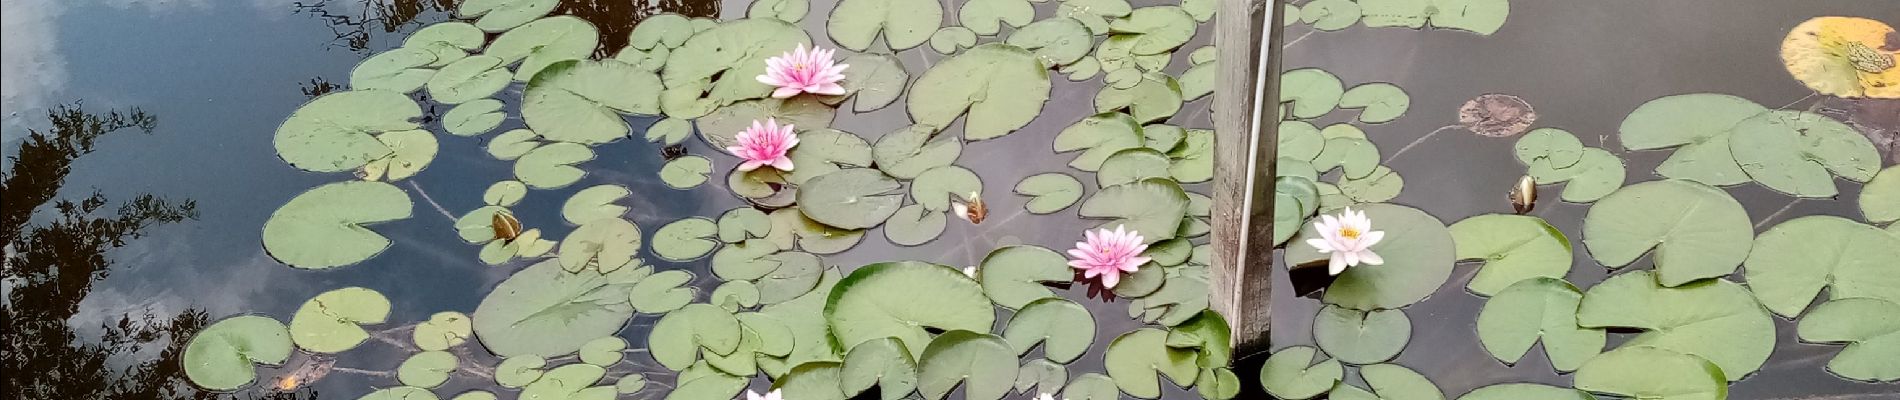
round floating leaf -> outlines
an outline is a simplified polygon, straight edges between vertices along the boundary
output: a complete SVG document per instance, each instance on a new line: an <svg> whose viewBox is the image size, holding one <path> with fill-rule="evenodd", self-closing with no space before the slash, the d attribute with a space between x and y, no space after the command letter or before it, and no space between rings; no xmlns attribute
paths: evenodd
<svg viewBox="0 0 1900 400"><path fill-rule="evenodd" d="M916 246L933 240L943 233L948 218L943 211L932 211L919 204L911 204L898 209L884 224L884 231L887 238L894 244L905 246Z"/></svg>
<svg viewBox="0 0 1900 400"><path fill-rule="evenodd" d="M430 164L438 153L439 145L433 134L424 130L411 130L385 133L377 136L377 140L393 151L389 156L375 160L366 165L358 172L358 177L368 181L385 180L394 181L412 177ZM456 114L451 110L450 115Z"/></svg>
<svg viewBox="0 0 1900 400"><path fill-rule="evenodd" d="M1076 20L1068 18L1051 18L1034 22L1013 31L1007 39L1006 43L1034 51L1046 67L1051 67L1071 64L1087 56L1094 46L1094 40L1088 28Z"/></svg>
<svg viewBox="0 0 1900 400"><path fill-rule="evenodd" d="M624 339L614 336L609 336L592 340L586 343L578 350L580 359L585 363L603 367L608 367L620 361L623 357L622 350L626 349L628 345Z"/></svg>
<svg viewBox="0 0 1900 400"><path fill-rule="evenodd" d="M1433 27L1463 30L1483 35L1494 34L1505 22L1509 13L1510 3L1506 0L1433 0L1431 7L1435 12L1429 13Z"/></svg>
<svg viewBox="0 0 1900 400"><path fill-rule="evenodd" d="M1526 383L1506 383L1481 387L1458 397L1458 400L1596 400L1595 397L1584 391L1563 387Z"/></svg>
<svg viewBox="0 0 1900 400"><path fill-rule="evenodd" d="M1828 365L1828 370L1850 379L1888 382L1900 380L1900 306L1886 300L1867 298L1845 298L1821 304L1799 321L1798 332L1801 340L1815 342L1850 342Z"/></svg>
<svg viewBox="0 0 1900 400"><path fill-rule="evenodd" d="M452 134L460 136L476 136L489 132L498 126L506 118L506 114L500 111L503 105L499 100L489 99L480 99L459 105L449 110L443 117L444 128Z"/></svg>
<svg viewBox="0 0 1900 400"><path fill-rule="evenodd" d="M710 159L698 156L684 156L669 161L662 166L660 172L660 177L663 182L670 187L683 190L690 189L706 182L713 167Z"/></svg>
<svg viewBox="0 0 1900 400"><path fill-rule="evenodd" d="M1170 51L1186 43L1194 34L1197 25L1192 16L1178 6L1156 6L1135 9L1125 17L1113 20L1109 25L1109 32L1113 34L1131 36L1133 42L1130 48L1131 54L1142 55L1159 54Z"/></svg>
<svg viewBox="0 0 1900 400"><path fill-rule="evenodd" d="M860 113L878 110L890 104L900 97L909 78L909 74L903 67L900 61L889 55L865 53L853 55L844 59L842 63L850 66L850 73L841 84L856 100L852 110Z"/></svg>
<svg viewBox="0 0 1900 400"><path fill-rule="evenodd" d="M674 145L682 142L693 134L693 126L690 121L673 118L664 118L648 127L644 134L645 139L651 142L663 143L669 145Z"/></svg>
<svg viewBox="0 0 1900 400"><path fill-rule="evenodd" d="M1364 108L1359 117L1360 122L1377 124L1392 121L1403 115L1410 107L1410 96L1397 86L1387 83L1370 83L1356 86L1346 91L1342 94L1338 104L1340 108L1355 109Z"/></svg>
<svg viewBox="0 0 1900 400"><path fill-rule="evenodd" d="M1214 162L1214 131L1201 129L1191 129L1186 131L1181 145L1169 151L1168 155L1173 163L1168 169L1170 176L1175 180L1182 183L1196 183L1209 181L1213 178Z"/></svg>
<svg viewBox="0 0 1900 400"><path fill-rule="evenodd" d="M1219 400L1233 399L1238 395L1241 389L1239 378L1229 368L1221 367L1206 370L1199 374L1195 387L1204 399Z"/></svg>
<svg viewBox="0 0 1900 400"><path fill-rule="evenodd" d="M879 169L891 176L901 179L914 179L925 171L953 163L960 154L962 147L962 139L953 135L937 135L937 128L927 125L913 125L887 134L877 140L871 151L873 160Z"/></svg>
<svg viewBox="0 0 1900 400"><path fill-rule="evenodd" d="M495 136L490 142L487 149L490 155L500 160L515 160L537 148L543 144L536 133L527 129L514 129Z"/></svg>
<svg viewBox="0 0 1900 400"><path fill-rule="evenodd" d="M944 331L961 330L989 332L995 318L989 299L985 298L982 287L955 268L927 263L905 261L873 264L859 268L839 282L832 290L824 310L824 315L838 344L848 349L868 340L890 337L901 339L912 354L925 354L924 347L932 340L925 327ZM1009 370L1014 370L1014 356L1004 356L1011 360ZM998 343L1005 353L1009 352L1008 344ZM916 299L932 299L927 302L913 301ZM997 387L1008 387L1007 382Z"/></svg>
<svg viewBox="0 0 1900 400"><path fill-rule="evenodd" d="M1107 376L1097 373L1086 373L1079 376L1068 384L1062 391L1062 398L1068 400L1119 400L1119 389L1114 380Z"/></svg>
<svg viewBox="0 0 1900 400"><path fill-rule="evenodd" d="M1142 235L1147 244L1173 238L1175 229L1186 214L1188 198L1175 181L1165 179L1149 179L1137 182L1104 188L1082 204L1078 214L1085 218L1113 218L1102 227L1123 226Z"/></svg>
<svg viewBox="0 0 1900 400"><path fill-rule="evenodd" d="M771 223L766 214L754 208L746 207L739 207L728 211L722 215L718 221L718 234L721 241L729 243L738 243L751 238L762 238L771 232Z"/></svg>
<svg viewBox="0 0 1900 400"><path fill-rule="evenodd" d="M579 191L567 199L560 210L564 220L571 224L580 225L604 218L619 218L625 215L630 208L616 203L630 195L631 191L621 185L597 185Z"/></svg>
<svg viewBox="0 0 1900 400"><path fill-rule="evenodd" d="M1336 31L1350 26L1361 18L1362 10L1359 4L1349 0L1316 0L1307 3L1301 9L1299 17L1301 21L1311 25L1314 29L1322 31Z"/></svg>
<svg viewBox="0 0 1900 400"><path fill-rule="evenodd" d="M806 140L803 135L828 127L836 114L836 109L814 96L800 96L787 99L765 99L740 101L714 110L697 121L701 139L716 148L723 149L736 144L736 136L750 127L753 123L774 120L781 125L792 125L800 135L800 145L792 150L804 147Z"/></svg>
<svg viewBox="0 0 1900 400"><path fill-rule="evenodd" d="M412 341L421 349L427 351L441 351L461 344L468 340L472 333L472 322L468 316L459 312L448 311L434 314L429 320L416 326L412 334Z"/></svg>
<svg viewBox="0 0 1900 400"><path fill-rule="evenodd" d="M433 54L436 60L431 67L444 67L467 57L466 51L478 49L486 42L485 33L474 25L464 22L447 21L431 24L416 31L405 39L402 47L426 50Z"/></svg>
<svg viewBox="0 0 1900 400"><path fill-rule="evenodd" d="M1810 19L1791 29L1782 43L1780 55L1784 65L1794 78L1820 94L1844 97L1900 98L1900 69L1896 69L1894 55L1880 50L1891 49L1895 30L1882 21L1856 17L1821 16Z"/></svg>
<svg viewBox="0 0 1900 400"><path fill-rule="evenodd" d="M1655 274L1645 270L1616 275L1587 290L1577 312L1577 325L1588 328L1623 327L1641 329L1645 332L1622 345L1618 351L1640 346L1660 348L1704 358L1721 367L1722 374L1738 380L1759 368L1774 348L1776 339L1772 318L1741 285L1721 279L1705 279L1674 287L1664 287L1657 284ZM1591 364L1587 361L1579 372L1579 383Z"/></svg>
<svg viewBox="0 0 1900 400"><path fill-rule="evenodd" d="M1730 152L1730 132L1739 122L1766 111L1764 107L1746 99L1730 95L1711 93L1698 93L1662 97L1645 103L1628 115L1619 128L1619 141L1630 150L1646 150L1680 146L1670 158L1657 168L1657 173L1665 177L1691 180L1717 186L1740 184L1749 180Z"/></svg>
<svg viewBox="0 0 1900 400"><path fill-rule="evenodd" d="M1393 364L1378 364L1361 367L1360 374L1372 389L1371 393L1353 386L1341 384L1334 389L1328 398L1336 400L1344 400L1356 398L1398 400L1444 400L1443 392L1422 375L1408 368Z"/></svg>
<svg viewBox="0 0 1900 400"><path fill-rule="evenodd" d="M801 364L794 367L777 381L774 389L781 391L784 396L793 398L823 400L846 400L840 386L842 363L834 361L815 361Z"/></svg>
<svg viewBox="0 0 1900 400"><path fill-rule="evenodd" d="M809 0L762 0L753 3L747 10L747 18L772 18L795 23L801 21L809 11Z"/></svg>
<svg viewBox="0 0 1900 400"><path fill-rule="evenodd" d="M499 398L492 393L480 390L470 390L461 393L452 398L451 400L496 400Z"/></svg>
<svg viewBox="0 0 1900 400"><path fill-rule="evenodd" d="M1751 178L1772 189L1799 197L1833 197L1838 192L1829 173L1857 182L1866 182L1878 172L1881 164L1879 151L1858 131L1843 123L1819 114L1799 111L1774 111L1756 115L1737 123L1730 134L1730 149L1741 168Z"/></svg>
<svg viewBox="0 0 1900 400"><path fill-rule="evenodd" d="M507 30L541 17L552 11L560 2L556 0L473 0L461 4L456 13L463 18L481 17L474 25L490 32L498 32Z"/></svg>
<svg viewBox="0 0 1900 400"><path fill-rule="evenodd" d="M515 81L528 81L553 64L570 60L583 60L592 54L598 44L598 31L593 25L582 19L571 15L563 15L536 20L502 34L487 47L484 54L500 58L503 65L513 64L517 61L521 61L514 76Z"/></svg>
<svg viewBox="0 0 1900 400"><path fill-rule="evenodd" d="M959 10L958 21L978 34L987 35L995 35L1000 32L1001 27L1004 23L1011 27L1022 27L1035 18L1035 12L1028 0L972 0L964 3Z"/></svg>
<svg viewBox="0 0 1900 400"><path fill-rule="evenodd" d="M1054 151L1060 153L1088 149L1068 164L1072 167L1086 171L1096 171L1107 158L1121 150L1143 147L1143 130L1140 123L1125 113L1102 113L1084 119L1063 129L1054 140Z"/></svg>
<svg viewBox="0 0 1900 400"><path fill-rule="evenodd" d="M1336 185L1342 193L1356 202L1369 203L1387 201L1397 196L1402 190L1404 181L1401 176L1383 165L1374 169L1372 173L1365 177L1343 179Z"/></svg>
<svg viewBox="0 0 1900 400"><path fill-rule="evenodd" d="M1066 75L1069 80L1078 82L1091 79L1101 71L1101 64L1095 57L1084 57L1073 63L1059 67L1058 72Z"/></svg>
<svg viewBox="0 0 1900 400"><path fill-rule="evenodd" d="M1900 263L1900 238L1874 227L1840 217L1816 215L1797 218L1779 224L1756 237L1743 271L1757 301L1774 313L1791 318L1800 314L1826 286L1831 299L1871 298L1900 303Z"/></svg>
<svg viewBox="0 0 1900 400"><path fill-rule="evenodd" d="M1321 130L1306 121L1289 120L1280 122L1279 126L1278 153L1279 157L1303 161L1311 161L1320 157L1330 140L1321 135ZM1351 146L1343 146L1339 149L1334 151L1335 156L1327 158L1334 159L1344 159L1336 155L1347 154L1338 150L1344 150ZM1328 169L1339 164L1339 160L1327 164Z"/></svg>
<svg viewBox="0 0 1900 400"><path fill-rule="evenodd" d="M358 90L385 90L404 93L415 91L429 81L436 71L425 67L437 62L436 55L428 50L417 48L398 48L367 58L351 71L350 86Z"/></svg>
<svg viewBox="0 0 1900 400"><path fill-rule="evenodd" d="M1038 344L1044 344L1044 354L1049 360L1066 364L1080 357L1094 341L1096 323L1087 309L1075 302L1057 297L1050 297L1031 302L1021 308L1012 318L1001 335L1018 355L1025 355Z"/></svg>
<svg viewBox="0 0 1900 400"><path fill-rule="evenodd" d="M702 217L692 217L678 220L663 226L656 231L652 240L654 253L663 259L671 261L685 261L699 258L709 253L721 244L713 238L717 233L718 227L713 220Z"/></svg>
<svg viewBox="0 0 1900 400"><path fill-rule="evenodd" d="M1753 229L1747 214L1738 202L1721 190L1698 183L1681 180L1665 180L1640 183L1624 187L1596 202L1585 219L1584 240L1595 260L1612 268L1628 265L1655 247L1654 263L1664 286L1675 286L1699 279L1730 274L1747 256L1751 246Z"/></svg>
<svg viewBox="0 0 1900 400"><path fill-rule="evenodd" d="M1326 290L1323 299L1326 303L1359 310L1390 309L1412 304L1430 295L1449 278L1454 258L1454 242L1448 229L1434 217L1414 208L1388 204L1365 204L1362 210L1373 223L1372 229L1385 232L1385 238L1370 249L1385 259L1385 264L1353 267L1340 274ZM1286 248L1285 258L1289 266L1328 261L1328 256L1305 244L1305 239L1319 237L1312 224L1307 224Z"/></svg>
<svg viewBox="0 0 1900 400"><path fill-rule="evenodd" d="M362 329L359 325L371 325L383 323L387 317L391 306L387 298L374 290L358 287L349 287L325 292L305 302L293 317L289 327L292 338L301 349L316 353L337 353L351 349L362 343L370 337L370 333Z"/></svg>
<svg viewBox="0 0 1900 400"><path fill-rule="evenodd" d="M324 269L353 264L375 256L388 247L391 241L363 225L406 219L412 214L413 205L404 191L392 185L376 182L345 181L319 186L297 196L273 213L265 223L262 235L265 249L273 258L290 266L305 269Z"/></svg>
<svg viewBox="0 0 1900 400"><path fill-rule="evenodd" d="M427 389L408 386L398 386L377 390L357 399L360 400L435 400L439 398Z"/></svg>
<svg viewBox="0 0 1900 400"><path fill-rule="evenodd" d="M1172 116L1180 110L1183 99L1179 83L1171 77L1158 73L1143 74L1139 82L1128 88L1104 87L1097 94L1094 100L1095 110L1099 112L1107 112L1117 110L1125 110L1141 123L1159 122Z"/></svg>
<svg viewBox="0 0 1900 400"><path fill-rule="evenodd" d="M839 2L826 22L826 28L833 40L841 46L856 51L865 51L882 34L888 46L895 50L904 50L920 45L941 25L944 10L942 4L927 0L848 0Z"/></svg>
<svg viewBox="0 0 1900 400"><path fill-rule="evenodd" d="M413 100L399 92L383 90L358 90L333 93L318 97L291 114L275 132L274 143L278 156L294 167L313 172L336 172L352 170L391 154L393 150L375 138L376 133L416 130L420 126L410 120L422 117L421 109Z"/></svg>
<svg viewBox="0 0 1900 400"><path fill-rule="evenodd" d="M1493 357L1507 363L1515 364L1541 338L1552 365L1559 371L1567 372L1576 370L1581 364L1601 351L1606 341L1604 330L1577 327L1576 311L1583 295L1573 286L1559 278L1537 277L1522 280L1496 293L1495 297L1487 301L1477 320L1477 329L1480 342Z"/></svg>
<svg viewBox="0 0 1900 400"><path fill-rule="evenodd" d="M1109 344L1104 360L1106 370L1109 376L1113 378L1120 389L1132 396L1147 399L1158 398L1161 393L1157 375L1167 376L1176 386L1186 387L1192 384L1200 372L1195 362L1198 353L1192 350L1177 349L1165 345L1168 332L1151 328L1141 328L1121 335Z"/></svg>
<svg viewBox="0 0 1900 400"><path fill-rule="evenodd" d="M610 282L609 276L593 272L571 273L563 269L557 260L545 260L521 270L500 283L479 305L473 315L474 330L484 347L503 358L527 354L549 357L564 355L578 350L586 341L615 333L632 317L633 310L627 303L628 284Z"/></svg>
<svg viewBox="0 0 1900 400"><path fill-rule="evenodd" d="M750 281L729 281L714 289L709 299L709 303L717 305L730 312L735 312L742 308L754 307L758 305L760 295L758 287Z"/></svg>
<svg viewBox="0 0 1900 400"><path fill-rule="evenodd" d="M1727 397L1727 381L1722 370L1707 360L1694 356L1657 348L1628 345L1590 359L1576 372L1574 385L1579 389L1634 398L1681 400L1719 400Z"/></svg>
<svg viewBox="0 0 1900 400"><path fill-rule="evenodd" d="M1326 172L1338 167L1343 171L1342 178L1374 182L1369 177L1382 168L1379 164L1381 157L1376 146L1368 140L1356 138L1331 138L1324 141L1324 149L1313 158L1312 165L1316 172Z"/></svg>
<svg viewBox="0 0 1900 400"><path fill-rule="evenodd" d="M942 399L961 382L965 382L964 395L966 400L997 400L1008 394L1016 376L1015 354L1011 350L1008 343L996 336L963 330L950 330L930 342L918 360L918 390L927 398ZM849 276L839 287L844 289L850 282ZM876 264L867 268L895 264Z"/></svg>
<svg viewBox="0 0 1900 400"><path fill-rule="evenodd" d="M678 387L668 393L665 400L674 400L720 399L733 398L746 388L748 378L734 376L714 371L708 366L700 367L709 370L706 374L689 379L684 379L685 373L680 374L682 378Z"/></svg>
<svg viewBox="0 0 1900 400"><path fill-rule="evenodd" d="M1878 223L1887 223L1900 221L1900 167L1888 167L1863 186L1859 195L1858 201L1862 214L1869 222Z"/></svg>
<svg viewBox="0 0 1900 400"><path fill-rule="evenodd" d="M1345 91L1339 79L1331 73L1315 68L1304 68L1285 72L1281 76L1282 83L1280 101L1293 103L1290 113L1294 118L1309 119L1325 115L1338 105Z"/></svg>
<svg viewBox="0 0 1900 400"><path fill-rule="evenodd" d="M519 180L536 189L551 189L563 187L579 180L587 173L573 165L593 159L595 155L591 149L581 144L560 142L537 147L523 154L516 161L513 172Z"/></svg>
<svg viewBox="0 0 1900 400"><path fill-rule="evenodd" d="M872 165L873 159L872 147L862 138L852 133L831 129L812 129L798 135L799 145L790 150L788 156L797 167L786 175L788 182L797 185L803 185L811 178L838 171L845 167L867 167Z"/></svg>
<svg viewBox="0 0 1900 400"><path fill-rule="evenodd" d="M1259 381L1269 394L1283 399L1300 400L1312 398L1326 392L1341 380L1343 369L1338 360L1322 359L1317 363L1313 361L1318 352L1313 347L1296 346L1283 349L1272 354L1264 364Z"/></svg>
<svg viewBox="0 0 1900 400"><path fill-rule="evenodd" d="M1518 160L1528 166L1547 166L1556 169L1566 169L1574 166L1581 161L1586 150L1576 136L1565 130L1554 128L1539 128L1528 133L1518 139L1515 145L1515 154Z"/></svg>
<svg viewBox="0 0 1900 400"><path fill-rule="evenodd" d="M456 104L489 97L507 87L511 80L512 73L504 66L501 58L489 55L477 55L461 59L444 67L427 81L427 86L431 99L446 104Z"/></svg>
<svg viewBox="0 0 1900 400"><path fill-rule="evenodd" d="M637 225L620 218L600 218L582 225L569 234L561 243L558 261L563 268L571 272L578 272L593 267L604 274L630 264L638 253L642 244L641 234Z"/></svg>
<svg viewBox="0 0 1900 400"><path fill-rule="evenodd" d="M647 386L647 381L642 374L628 374L617 379L614 386L616 391L621 394L629 394L639 392Z"/></svg>
<svg viewBox="0 0 1900 400"><path fill-rule="evenodd" d="M911 184L911 197L927 210L934 211L943 211L951 209L950 205L952 201L974 201L976 195L982 188L981 180L972 172L962 167L951 165L931 169L919 175Z"/></svg>
<svg viewBox="0 0 1900 400"><path fill-rule="evenodd" d="M680 270L658 272L640 280L627 291L628 304L641 313L658 314L671 312L685 306L693 300L697 293L696 288L684 286L695 278L692 273Z"/></svg>
<svg viewBox="0 0 1900 400"><path fill-rule="evenodd" d="M723 247L713 255L711 262L713 274L724 280L751 280L760 278L779 266L763 258L775 253L780 249L767 241L759 239L750 239Z"/></svg>
<svg viewBox="0 0 1900 400"><path fill-rule="evenodd" d="M521 116L529 127L550 140L589 144L605 143L628 136L630 129L620 113L645 114L659 114L656 93L661 90L661 82L655 74L621 62L609 61L565 61L552 64L531 80L522 95Z"/></svg>
<svg viewBox="0 0 1900 400"><path fill-rule="evenodd" d="M1570 242L1564 234L1540 218L1532 216L1489 214L1472 217L1458 222L1449 227L1455 243L1457 260L1479 260L1483 262L1482 268L1466 287L1479 295L1492 295L1518 281L1537 277L1562 278L1569 272L1572 259Z"/></svg>
<svg viewBox="0 0 1900 400"><path fill-rule="evenodd" d="M1204 310L1194 317L1178 325L1169 332L1167 343L1170 347L1185 348L1198 348L1199 356L1196 361L1204 370L1208 368L1224 367L1231 363L1233 350L1230 344L1232 339L1231 328L1221 315L1211 310Z"/></svg>
<svg viewBox="0 0 1900 400"><path fill-rule="evenodd" d="M700 348L705 348L711 354L731 354L740 347L741 335L739 321L730 313L710 304L692 304L668 314L655 324L648 339L648 348L654 359L667 368L678 371L690 367L698 357Z"/></svg>
<svg viewBox="0 0 1900 400"><path fill-rule="evenodd" d="M1015 388L1018 393L1022 393L1033 387L1037 388L1040 393L1054 393L1060 391L1068 381L1068 375L1067 368L1060 364L1041 358L1036 358L1023 363L1018 372Z"/></svg>
<svg viewBox="0 0 1900 400"><path fill-rule="evenodd" d="M448 375L456 369L458 360L455 355L445 351L425 351L412 356L399 365L396 371L399 381L406 385L421 388L433 388L440 385L448 379Z"/></svg>
<svg viewBox="0 0 1900 400"><path fill-rule="evenodd" d="M1411 334L1411 321L1401 310L1381 310L1369 312L1343 308L1335 305L1328 305L1320 310L1313 323L1315 342L1320 348L1340 361L1352 364L1372 364L1390 360L1398 354L1409 341Z"/></svg>
<svg viewBox="0 0 1900 400"><path fill-rule="evenodd" d="M1074 178L1066 174L1051 172L1029 176L1025 178L1015 186L1015 192L1019 194L1032 197L1025 205L1025 210L1033 214L1048 214L1063 210L1074 204L1082 196L1083 190L1081 183Z"/></svg>
<svg viewBox="0 0 1900 400"><path fill-rule="evenodd" d="M495 368L495 380L498 385L508 388L519 388L532 383L540 378L545 372L541 369L546 365L543 357L531 354L524 354L505 358Z"/></svg>
<svg viewBox="0 0 1900 400"><path fill-rule="evenodd" d="M285 362L293 349L290 334L282 323L263 316L246 315L228 318L209 325L192 337L182 356L186 376L194 383L207 389L225 391L238 389L254 381L256 376L254 363L275 365Z"/></svg>
<svg viewBox="0 0 1900 400"><path fill-rule="evenodd" d="M978 275L984 293L998 305L1012 309L1020 309L1035 300L1055 296L1054 292L1044 286L1043 282L1062 283L1070 282L1074 275L1063 256L1046 248L1030 245L1018 245L998 248L987 255L980 264L984 273Z"/></svg>
<svg viewBox="0 0 1900 400"><path fill-rule="evenodd" d="M959 50L969 48L975 45L977 38L975 32L966 27L958 26L948 26L939 30L932 35L929 42L932 50L945 55L954 54Z"/></svg>
<svg viewBox="0 0 1900 400"><path fill-rule="evenodd" d="M890 217L901 204L903 194L892 192L902 187L897 181L874 169L854 168L812 178L798 191L798 202L804 214L814 220L829 226L846 229L860 229L874 227Z"/></svg>
<svg viewBox="0 0 1900 400"><path fill-rule="evenodd" d="M907 110L916 123L934 126L947 126L967 109L970 113L964 124L964 138L968 140L982 140L1000 137L1021 128L1038 115L1049 95L1050 83L1044 68L1033 54L1019 47L997 43L988 43L948 58L930 68L917 79L907 100ZM845 3L871 1L877 0L847 0Z"/></svg>
<svg viewBox="0 0 1900 400"><path fill-rule="evenodd" d="M1167 152L1179 146L1183 138L1187 135L1186 130L1178 126L1163 124L1150 124L1143 127L1143 133L1144 147L1163 152Z"/></svg>
<svg viewBox="0 0 1900 400"><path fill-rule="evenodd" d="M694 35L670 55L661 75L667 89L661 94L662 108L669 117L686 119L702 117L716 108L733 104L738 101L766 97L774 88L757 81L756 77L764 73L767 59L791 51L798 45L811 43L805 31L781 20L753 18L727 22ZM702 125L702 131L709 129Z"/></svg>
<svg viewBox="0 0 1900 400"><path fill-rule="evenodd" d="M641 20L629 36L629 45L635 48L644 50L656 48L675 48L679 47L688 41L696 31L689 19L678 14L667 13L654 15Z"/></svg>
<svg viewBox="0 0 1900 400"><path fill-rule="evenodd" d="M612 398L615 393L612 387L589 387L604 377L605 369L599 366L587 364L568 364L549 370L542 378L526 386L517 399L589 399Z"/></svg>
<svg viewBox="0 0 1900 400"><path fill-rule="evenodd" d="M782 249L796 248L816 254L831 254L841 252L854 246L862 239L863 231L837 228L815 221L796 208L785 208L770 213L773 228L767 239Z"/></svg>
<svg viewBox="0 0 1900 400"><path fill-rule="evenodd" d="M918 374L916 361L900 341L894 338L885 338L868 341L853 347L846 355L838 384L846 396L855 396L874 386L878 387L883 399L888 400L900 399L915 389L918 383Z"/></svg>
<svg viewBox="0 0 1900 400"><path fill-rule="evenodd" d="M757 280L761 293L761 303L774 304L795 299L811 291L820 283L825 266L820 258L812 254L799 252L782 252L765 257L767 262L777 265L771 272Z"/></svg>

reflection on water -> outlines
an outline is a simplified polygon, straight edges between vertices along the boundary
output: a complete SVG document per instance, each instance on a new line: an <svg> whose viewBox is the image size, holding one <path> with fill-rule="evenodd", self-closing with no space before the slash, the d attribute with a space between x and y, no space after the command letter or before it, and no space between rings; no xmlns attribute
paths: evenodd
<svg viewBox="0 0 1900 400"><path fill-rule="evenodd" d="M292 5L295 12L325 21L335 35L335 43L354 51L365 52L380 50L384 47L374 41L379 34L398 40L405 36L404 32L447 17L454 12L460 0L343 0L337 3L318 1L313 3L297 2ZM690 17L717 18L722 4L717 0L562 0L552 15L573 15L593 23L599 30L600 46L596 48L596 57L606 57L625 46L636 23L650 16L663 13L675 13Z"/></svg>

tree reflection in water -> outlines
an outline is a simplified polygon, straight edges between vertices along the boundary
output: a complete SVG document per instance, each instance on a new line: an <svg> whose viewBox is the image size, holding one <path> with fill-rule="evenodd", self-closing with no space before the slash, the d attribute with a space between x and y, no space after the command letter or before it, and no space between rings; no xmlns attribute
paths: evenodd
<svg viewBox="0 0 1900 400"><path fill-rule="evenodd" d="M293 2L294 13L309 15L327 22L336 36L336 42L353 51L363 52L379 50L374 41L376 35L403 32L430 22L450 18L460 0L341 0L349 4L339 4L329 1ZM600 41L594 55L605 57L627 45L630 33L637 23L652 15L674 13L690 17L717 17L720 11L720 0L563 0L550 15L574 15L592 23L599 29ZM441 14L426 19L430 14Z"/></svg>
<svg viewBox="0 0 1900 400"><path fill-rule="evenodd" d="M143 400L207 399L315 399L315 391L228 394L200 392L187 382L180 360L187 338L209 323L203 310L189 309L175 316L129 313L102 327L100 338L83 337L69 324L95 283L110 275L115 262L105 254L143 236L149 227L197 218L196 204L190 200L176 201L144 193L109 209L110 200L96 191L80 200L55 199L77 159L92 152L99 138L130 129L151 133L157 118L138 110L92 114L73 104L48 111L51 129L31 131L0 175L0 235L5 241L4 265L0 267L0 286L6 289L0 308L0 372L0 399L120 399ZM35 213L50 202L52 214L33 224Z"/></svg>

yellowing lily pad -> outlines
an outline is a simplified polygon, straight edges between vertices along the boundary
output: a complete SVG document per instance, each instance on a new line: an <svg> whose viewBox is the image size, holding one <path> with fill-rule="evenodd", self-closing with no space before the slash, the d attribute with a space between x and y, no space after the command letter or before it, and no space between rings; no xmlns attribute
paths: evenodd
<svg viewBox="0 0 1900 400"><path fill-rule="evenodd" d="M1781 45L1781 57L1788 71L1801 83L1822 94L1845 97L1900 98L1900 68L1896 67L1896 55L1891 51L1880 51L1900 44L1891 43L1895 29L1883 22L1871 19L1855 17L1824 16L1811 19L1791 29Z"/></svg>

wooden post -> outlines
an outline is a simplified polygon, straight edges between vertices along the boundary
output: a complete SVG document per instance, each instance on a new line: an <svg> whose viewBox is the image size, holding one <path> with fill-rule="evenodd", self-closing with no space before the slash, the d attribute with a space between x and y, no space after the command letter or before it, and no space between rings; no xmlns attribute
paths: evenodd
<svg viewBox="0 0 1900 400"><path fill-rule="evenodd" d="M1218 10L1215 37L1220 65L1212 109L1216 133L1215 148L1214 207L1212 211L1212 269L1211 308L1225 316L1231 324L1235 348L1240 356L1267 351L1270 308L1273 204L1278 115L1278 55L1281 41L1281 2L1277 0L1223 0Z"/></svg>

